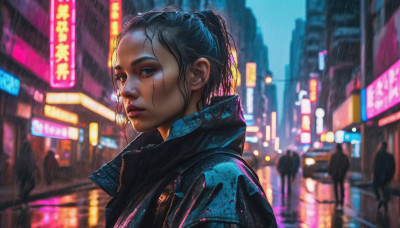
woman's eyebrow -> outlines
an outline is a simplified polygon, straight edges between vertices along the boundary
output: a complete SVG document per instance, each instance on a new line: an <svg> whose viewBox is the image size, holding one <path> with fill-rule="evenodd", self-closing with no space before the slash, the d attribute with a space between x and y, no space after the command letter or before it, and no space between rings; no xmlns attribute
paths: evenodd
<svg viewBox="0 0 400 228"><path fill-rule="evenodd" d="M145 57L141 57L135 60L130 63L131 67L132 67L146 60L153 60L158 61L155 57L147 56L143 56ZM119 65L118 65L113 68L116 70L122 70L122 67Z"/></svg>
<svg viewBox="0 0 400 228"><path fill-rule="evenodd" d="M157 60L155 57L149 56L143 56L145 57L141 57L131 62L130 66L131 65L132 68L135 64L136 65L143 61L148 60L154 60L158 61Z"/></svg>

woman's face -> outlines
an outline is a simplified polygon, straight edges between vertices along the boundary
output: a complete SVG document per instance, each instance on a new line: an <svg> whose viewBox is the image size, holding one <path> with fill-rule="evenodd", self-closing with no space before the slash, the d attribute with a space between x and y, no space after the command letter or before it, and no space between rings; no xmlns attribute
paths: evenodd
<svg viewBox="0 0 400 228"><path fill-rule="evenodd" d="M172 123L176 121L180 116L184 108L184 100L179 90L179 86L177 82L179 73L178 64L173 55L159 43L157 36L148 33L149 37L154 37L152 43L146 36L144 29L137 29L127 33L121 40L117 49L116 55L115 74L126 113L136 131L144 132L162 128L169 129Z"/></svg>

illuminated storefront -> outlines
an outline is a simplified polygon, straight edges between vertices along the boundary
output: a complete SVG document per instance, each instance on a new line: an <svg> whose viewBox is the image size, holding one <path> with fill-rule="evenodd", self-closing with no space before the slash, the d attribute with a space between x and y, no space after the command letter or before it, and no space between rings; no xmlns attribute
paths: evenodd
<svg viewBox="0 0 400 228"><path fill-rule="evenodd" d="M369 121L380 128L382 132L379 136L377 143L382 140L386 141L388 144L388 151L394 155L397 164L400 160L400 85L400 59L399 59L386 70L361 92L363 105L361 113L364 121ZM395 176L395 180L400 181L400 174L398 170ZM398 13L400 16L400 11Z"/></svg>
<svg viewBox="0 0 400 228"><path fill-rule="evenodd" d="M351 158L352 165L351 169L354 171L361 171L361 135L359 131L360 126L361 122L361 103L359 94L351 94L342 104L341 106L334 111L333 116L333 122L332 124L334 133L333 140L334 142L343 144L344 150L348 152L348 154Z"/></svg>

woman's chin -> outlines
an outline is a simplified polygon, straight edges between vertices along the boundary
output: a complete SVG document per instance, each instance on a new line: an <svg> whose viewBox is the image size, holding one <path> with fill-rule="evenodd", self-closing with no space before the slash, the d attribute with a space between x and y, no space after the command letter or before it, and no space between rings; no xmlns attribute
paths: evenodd
<svg viewBox="0 0 400 228"><path fill-rule="evenodd" d="M156 129L155 127L145 126L141 125L143 124L136 123L132 123L132 126L135 131L140 132L148 132L152 131Z"/></svg>

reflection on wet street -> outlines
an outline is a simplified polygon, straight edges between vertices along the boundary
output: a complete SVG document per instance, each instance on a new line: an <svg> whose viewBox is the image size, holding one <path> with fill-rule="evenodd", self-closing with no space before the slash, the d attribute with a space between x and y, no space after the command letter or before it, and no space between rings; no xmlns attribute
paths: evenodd
<svg viewBox="0 0 400 228"><path fill-rule="evenodd" d="M257 171L261 183L274 210L277 221L279 227L322 227L326 228L355 227L400 227L400 200L398 196L393 196L389 204L389 208L388 213L381 212L377 212L377 203L372 192L358 188L352 187L347 183L345 185L345 197L344 201L345 205L343 210L335 210L335 202L332 184L328 177L320 177L316 179L304 178L299 173L292 184L292 191L290 196L281 194L281 185L280 178L274 166L270 167L265 167Z"/></svg>
<svg viewBox="0 0 400 228"><path fill-rule="evenodd" d="M335 210L334 196L331 181L326 177L322 176L316 179L302 178L300 172L293 182L291 195L282 196L280 178L274 166L267 166L257 171L260 181L273 208L280 228L293 227L322 227L327 228L332 227L400 227L400 198L394 195L390 201L388 214L376 212L377 203L372 192L358 188L352 187L346 182L345 187L345 205L342 211ZM20 205L0 211L0 228L21 227L105 227L105 206L110 198L100 189L95 190L83 190L72 194L34 201L29 203L29 207L25 208Z"/></svg>
<svg viewBox="0 0 400 228"><path fill-rule="evenodd" d="M109 198L102 190L93 190L89 191L83 191L68 195L35 201L30 203L28 208L20 205L0 212L0 227L8 228L15 227L105 227L104 208L109 199Z"/></svg>

